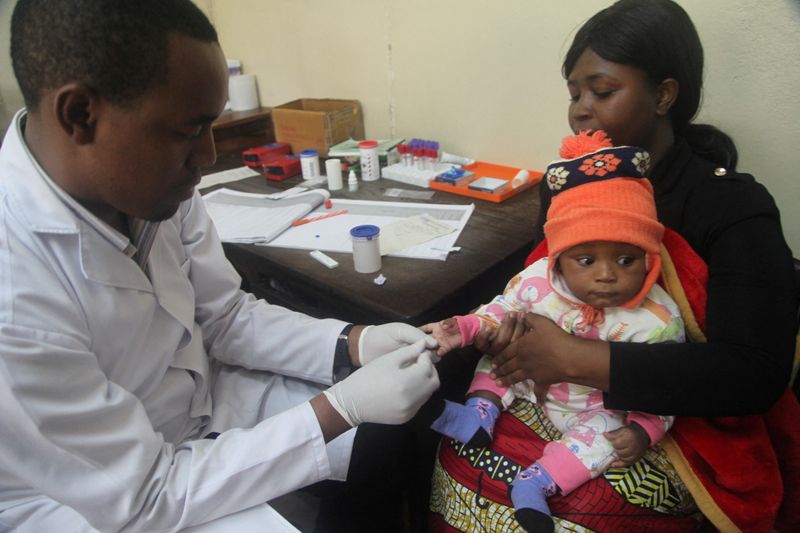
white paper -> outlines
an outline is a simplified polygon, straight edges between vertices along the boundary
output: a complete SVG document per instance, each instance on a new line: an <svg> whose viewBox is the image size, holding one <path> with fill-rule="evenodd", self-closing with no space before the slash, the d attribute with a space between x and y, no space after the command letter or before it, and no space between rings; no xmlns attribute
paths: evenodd
<svg viewBox="0 0 800 533"><path fill-rule="evenodd" d="M352 253L352 239L350 235L350 229L357 225L370 224L383 228L402 219L426 214L437 222L452 228L451 232L388 254L392 256L441 260L446 259L474 210L474 204L464 205L389 202L357 200L333 199L331 209L321 207L306 216L309 218L340 210L347 210L347 213L298 226L292 227L267 243L258 243L267 246L293 248L312 250L318 249L327 252Z"/></svg>
<svg viewBox="0 0 800 533"><path fill-rule="evenodd" d="M216 228L221 240L225 242L242 242L257 243L268 242L290 227L292 222L304 216L321 204L330 196L326 190L314 190L279 199L271 199L269 195L246 193L223 188L212 192L203 196L207 210Z"/></svg>
<svg viewBox="0 0 800 533"><path fill-rule="evenodd" d="M225 183L235 181L246 178L261 175L260 173L247 166L242 166L242 167L232 169L203 176L197 188L201 189L222 183Z"/></svg>
<svg viewBox="0 0 800 533"><path fill-rule="evenodd" d="M455 231L453 227L438 221L426 214L404 218L390 223L381 228L379 243L380 243L381 255L391 254L428 241Z"/></svg>
<svg viewBox="0 0 800 533"><path fill-rule="evenodd" d="M433 197L436 191L428 190L411 190L399 188L389 188L385 190L383 195L387 197L402 198L407 198L419 200L428 200Z"/></svg>

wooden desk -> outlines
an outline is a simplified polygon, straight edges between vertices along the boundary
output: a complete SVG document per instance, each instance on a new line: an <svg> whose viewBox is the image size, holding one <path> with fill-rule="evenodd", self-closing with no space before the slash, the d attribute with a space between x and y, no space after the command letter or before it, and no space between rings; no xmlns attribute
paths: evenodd
<svg viewBox="0 0 800 533"><path fill-rule="evenodd" d="M212 125L217 156L225 156L231 154L237 154L246 149L265 144L275 142L274 131L271 118L271 108L263 107L255 110L245 111L235 111L225 110Z"/></svg>
<svg viewBox="0 0 800 533"><path fill-rule="evenodd" d="M525 258L532 249L532 234L538 211L538 193L535 187L499 204L472 199L437 191L429 202L457 204L475 203L475 209L457 242L461 252L451 253L446 261L383 257L381 273L388 279L382 287L372 283L377 274L355 273L351 254L328 253L341 264L336 269L328 269L309 256L309 251L241 244L225 243L226 254L243 277L245 288L269 301L319 317L333 317L356 323L374 324L390 321L400 321L416 325L467 312L501 292L510 278L522 269ZM420 189L396 181L381 179L375 182L361 183L357 194L339 190L332 193L333 198L404 201L383 196L383 191L388 188ZM224 185L229 188L249 192L273 192L298 184L300 177L290 178L282 182L268 182L259 176Z"/></svg>

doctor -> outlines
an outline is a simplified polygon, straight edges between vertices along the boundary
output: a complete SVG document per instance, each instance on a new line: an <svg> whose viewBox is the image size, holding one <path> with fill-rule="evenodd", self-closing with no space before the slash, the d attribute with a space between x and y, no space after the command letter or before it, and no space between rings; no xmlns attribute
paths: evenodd
<svg viewBox="0 0 800 533"><path fill-rule="evenodd" d="M172 531L229 515L319 480L346 478L356 430L348 431L363 422L398 424L407 421L439 385L428 350L433 344L418 329L400 324L355 327L336 320L319 320L259 301L239 289L240 280L224 256L220 242L196 190L201 168L215 162L211 124L226 104L227 70L215 31L206 18L189 0L75 0L68 2L19 0L12 16L11 47L14 70L27 106L16 115L0 150L0 516L0 531ZM334 373L364 366L332 386Z"/></svg>

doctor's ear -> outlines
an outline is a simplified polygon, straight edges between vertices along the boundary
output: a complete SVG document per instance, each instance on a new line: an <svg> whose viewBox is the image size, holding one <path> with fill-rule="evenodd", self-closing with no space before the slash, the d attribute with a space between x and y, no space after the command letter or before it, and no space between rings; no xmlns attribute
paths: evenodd
<svg viewBox="0 0 800 533"><path fill-rule="evenodd" d="M63 86L56 91L53 99L53 103L56 121L64 133L73 140L75 144L82 145L90 143L94 140L97 119L96 115L98 95L84 83L73 82Z"/></svg>

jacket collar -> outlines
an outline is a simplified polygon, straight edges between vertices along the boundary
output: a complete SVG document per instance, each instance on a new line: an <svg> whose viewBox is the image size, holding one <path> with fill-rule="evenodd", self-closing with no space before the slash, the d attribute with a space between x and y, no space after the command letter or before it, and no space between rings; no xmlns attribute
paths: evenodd
<svg viewBox="0 0 800 533"><path fill-rule="evenodd" d="M654 195L657 199L662 195L670 193L681 185L681 177L685 168L689 163L693 155L691 148L688 143L684 138L677 138L676 141L653 169L650 176L650 180L654 188Z"/></svg>
<svg viewBox="0 0 800 533"><path fill-rule="evenodd" d="M109 285L152 291L152 287L144 273L124 252L131 242L82 206L54 182L40 165L25 143L23 133L26 116L24 108L16 114L0 149L0 191L5 191L5 195L15 217L33 233L78 236L76 243L83 273L90 280Z"/></svg>

